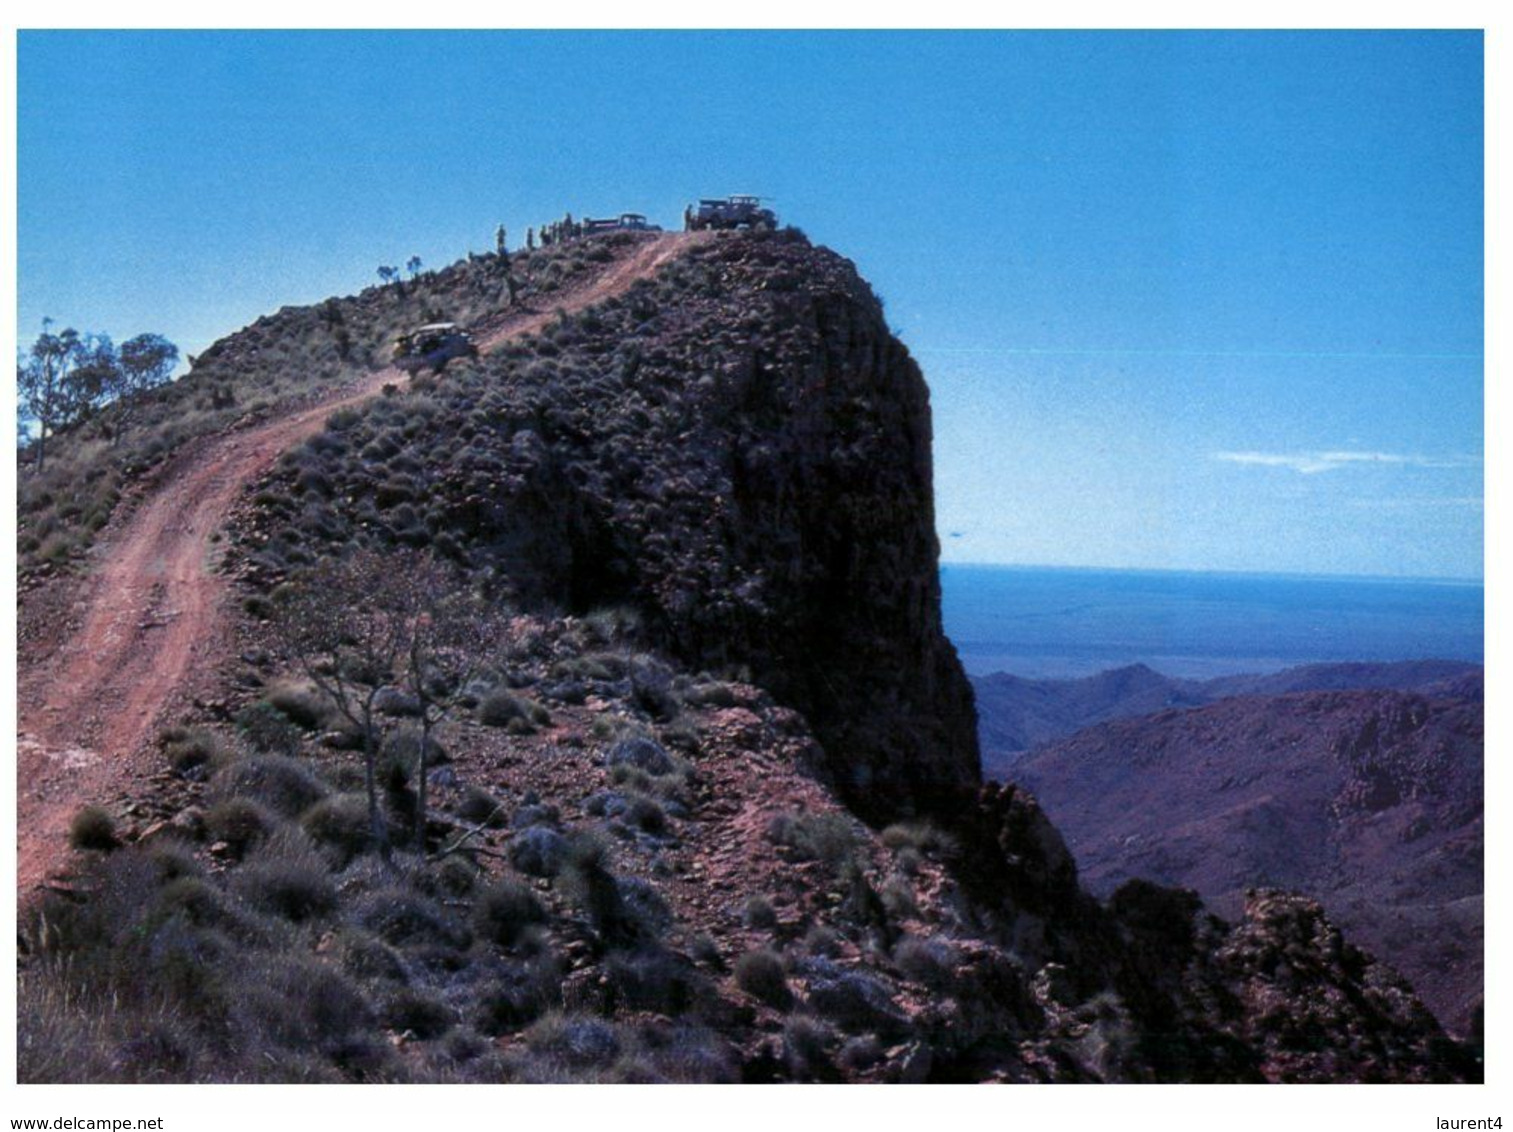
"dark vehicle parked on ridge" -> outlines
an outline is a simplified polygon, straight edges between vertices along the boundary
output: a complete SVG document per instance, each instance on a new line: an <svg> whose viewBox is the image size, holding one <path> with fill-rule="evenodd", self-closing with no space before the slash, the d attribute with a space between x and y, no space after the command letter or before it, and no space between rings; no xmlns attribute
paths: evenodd
<svg viewBox="0 0 1513 1132"><path fill-rule="evenodd" d="M696 210L692 205L685 209L685 228L690 231L747 229L770 231L777 227L777 218L772 209L761 207L762 198L752 195L736 194L724 199L700 199Z"/></svg>
<svg viewBox="0 0 1513 1132"><path fill-rule="evenodd" d="M639 231L658 232L663 230L660 226L649 223L645 214L627 212L615 218L594 219L585 218L583 222L583 232L585 236L618 231Z"/></svg>

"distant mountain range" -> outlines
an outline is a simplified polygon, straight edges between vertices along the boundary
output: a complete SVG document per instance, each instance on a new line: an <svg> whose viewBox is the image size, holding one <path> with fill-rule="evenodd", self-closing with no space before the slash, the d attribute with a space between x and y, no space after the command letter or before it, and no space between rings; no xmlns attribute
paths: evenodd
<svg viewBox="0 0 1513 1132"><path fill-rule="evenodd" d="M1458 661L1419 660L1389 663L1312 664L1263 675L1239 675L1200 680L1169 678L1140 663L1077 679L1029 679L1004 673L972 678L977 700L984 777L1004 780L1023 753L1099 723L1172 709L1196 707L1234 696L1265 696L1308 691L1367 689L1424 690L1448 681L1474 677L1479 683L1481 669L1476 665Z"/></svg>
<svg viewBox="0 0 1513 1132"><path fill-rule="evenodd" d="M1067 840L1090 891L1106 895L1132 876L1195 889L1221 916L1239 915L1247 887L1275 885L1321 899L1351 936L1404 973L1448 1028L1466 1033L1482 990L1483 860L1483 688L1480 668L1442 662L1304 667L1268 676L1196 682L1169 680L1145 668L1122 669L1079 681L1023 681L1000 675L977 681L985 745L997 750L1102 716L1144 716L1112 719L997 764L989 773L1007 774L1033 791Z"/></svg>

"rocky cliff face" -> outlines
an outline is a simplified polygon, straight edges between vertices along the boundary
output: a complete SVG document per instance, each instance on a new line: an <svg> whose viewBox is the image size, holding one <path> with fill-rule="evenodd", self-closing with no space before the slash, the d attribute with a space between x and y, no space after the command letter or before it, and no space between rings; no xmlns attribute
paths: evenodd
<svg viewBox="0 0 1513 1132"><path fill-rule="evenodd" d="M808 718L824 745L833 782L850 805L873 821L939 808L980 775L972 693L940 623L928 391L918 368L885 324L880 305L847 260L788 233L720 240L694 248L652 282L472 367L455 368L427 391L353 418L294 456L262 497L271 502L253 539L261 569L275 579L313 544L357 540L424 545L504 579L517 596L579 611L621 603L641 610L656 640L694 667L741 669Z"/></svg>

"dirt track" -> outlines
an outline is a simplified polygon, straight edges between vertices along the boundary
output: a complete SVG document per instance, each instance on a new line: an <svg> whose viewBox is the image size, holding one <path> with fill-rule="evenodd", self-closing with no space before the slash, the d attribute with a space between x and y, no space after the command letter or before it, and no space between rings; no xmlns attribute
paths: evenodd
<svg viewBox="0 0 1513 1132"><path fill-rule="evenodd" d="M283 451L320 430L331 413L371 398L389 383L404 385L403 372L390 368L369 375L313 406L192 445L162 477L156 490L102 535L95 552L96 569L83 585L81 626L51 654L18 674L18 893L30 893L65 858L67 822L81 804L115 798L156 770L144 748L159 726L165 708L198 666L205 669L217 658L227 624L225 580L210 571L213 537L244 487L270 468ZM561 309L573 312L625 291L635 280L649 276L698 238L671 232L639 245L582 286L554 297L550 310L513 312L484 328L478 345L485 352L514 337L539 331Z"/></svg>

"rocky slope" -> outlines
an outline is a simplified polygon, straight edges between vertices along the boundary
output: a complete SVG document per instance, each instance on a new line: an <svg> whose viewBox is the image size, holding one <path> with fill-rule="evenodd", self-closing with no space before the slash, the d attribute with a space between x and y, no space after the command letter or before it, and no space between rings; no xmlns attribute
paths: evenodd
<svg viewBox="0 0 1513 1132"><path fill-rule="evenodd" d="M1232 698L1207 707L1103 724L1023 757L1013 773L1035 790L1071 844L1091 890L1107 894L1132 876L1195 889L1221 915L1239 914L1251 886L1279 886L1315 895L1354 938L1402 970L1446 1024L1466 1033L1482 989L1482 854L1483 727L1480 673L1417 694L1386 691L1323 692Z"/></svg>
<svg viewBox="0 0 1513 1132"><path fill-rule="evenodd" d="M158 788L79 822L76 878L26 922L17 1057L25 1080L1007 1081L1464 1080L1480 1074L1477 1049L1448 1040L1402 980L1342 939L1316 902L1260 891L1227 924L1187 892L1133 880L1102 901L1084 889L1068 845L1025 789L980 783L970 688L940 630L925 385L848 262L790 233L724 236L691 249L650 282L479 361L337 417L255 489L233 526L231 564L246 613L191 726L163 734ZM297 611L358 622L385 614L393 587L428 570L480 612L485 637L457 647L472 676L423 679L458 704L427 742L398 662L299 664ZM361 735L310 679L339 677L378 706L373 797L394 850L387 864L372 834ZM366 591L328 583L366 561ZM432 809L417 823L422 775Z"/></svg>
<svg viewBox="0 0 1513 1132"><path fill-rule="evenodd" d="M934 797L978 780L971 691L940 625L927 389L916 365L887 329L879 305L845 259L781 234L766 240L726 240L693 249L658 279L423 391L350 420L324 440L291 454L283 474L267 485L251 543L268 582L282 577L288 548L334 546L353 538L428 545L469 568L502 572L516 597L577 611L624 602L640 608L657 639L692 665L745 665L758 682L805 714L824 743L842 797L871 819L935 808Z"/></svg>

